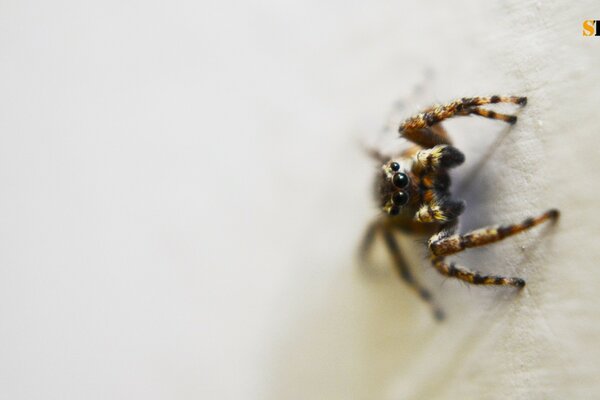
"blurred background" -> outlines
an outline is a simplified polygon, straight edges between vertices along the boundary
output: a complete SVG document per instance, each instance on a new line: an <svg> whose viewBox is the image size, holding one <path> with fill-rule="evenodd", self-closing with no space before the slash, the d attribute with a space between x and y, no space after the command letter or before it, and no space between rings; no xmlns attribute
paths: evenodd
<svg viewBox="0 0 600 400"><path fill-rule="evenodd" d="M600 37L582 36L582 21L600 17L599 2L534 1L306 2L14 1L0 1L0 295L0 399L192 399L506 399L598 398L600 273L598 267L600 148L596 142L600 71ZM447 310L447 321L436 324L425 305L394 275L382 250L372 259L376 274L361 275L355 253L366 225L378 212L371 195L375 166L364 153L364 146L380 146L385 152L403 143L384 128L395 105L402 99L402 113L465 95L526 95L530 101L512 130L495 121L465 118L446 124L468 161L455 174L457 194L468 202L462 229L516 221L555 206L563 212L559 225L537 229L499 244L460 255L458 261L477 270L525 277L529 285L522 291L478 288L443 279L427 265L419 242L406 237L413 268Z"/></svg>

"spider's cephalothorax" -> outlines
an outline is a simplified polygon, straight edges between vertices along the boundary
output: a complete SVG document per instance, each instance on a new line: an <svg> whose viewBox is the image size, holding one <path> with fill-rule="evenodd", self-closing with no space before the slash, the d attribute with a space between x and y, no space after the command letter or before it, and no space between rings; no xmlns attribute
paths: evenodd
<svg viewBox="0 0 600 400"><path fill-rule="evenodd" d="M482 246L521 232L548 220L556 220L560 213L556 210L550 210L534 218L528 218L520 223L479 229L462 235L455 233L459 216L464 210L464 202L451 198L448 170L463 163L464 155L452 145L449 136L440 124L445 119L455 116L477 115L514 124L518 118L513 115L507 115L481 108L482 105L504 102L524 106L528 100L524 97L510 97L492 96L484 97L463 98L444 105L432 107L403 122L399 129L401 136L416 144L395 158L384 162L377 176L375 193L384 214L370 225L362 245L362 255L366 255L377 233L382 234L401 277L418 292L421 297L432 305L437 318L442 318L443 312L433 301L429 291L420 285L409 270L395 236L395 231L401 230L415 233L432 235L428 242L432 265L443 275L457 278L472 284L485 285L506 285L521 288L526 285L522 278L484 275L446 261L445 257L472 247Z"/></svg>
<svg viewBox="0 0 600 400"><path fill-rule="evenodd" d="M431 222L438 221L443 222L455 219L464 211L464 203L451 199L449 191L450 179L447 170L462 163L464 159L463 154L452 146L439 145L429 149L419 151L412 156L406 154L400 158L388 161L381 166L382 171L377 182L379 200L383 211L391 216L398 216L402 218L409 218L419 222Z"/></svg>

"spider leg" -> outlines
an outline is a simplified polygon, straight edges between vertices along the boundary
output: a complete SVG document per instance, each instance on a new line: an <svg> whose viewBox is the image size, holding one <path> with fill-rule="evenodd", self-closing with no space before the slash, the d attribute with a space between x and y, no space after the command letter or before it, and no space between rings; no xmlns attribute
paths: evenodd
<svg viewBox="0 0 600 400"><path fill-rule="evenodd" d="M534 218L528 218L520 223L507 225L496 227L483 228L475 230L463 235L453 234L443 231L431 237L429 241L429 249L434 256L444 256L460 252L468 248L477 247L496 242L525 231L546 221L554 221L561 215L557 209L552 209Z"/></svg>
<svg viewBox="0 0 600 400"><path fill-rule="evenodd" d="M452 142L450 137L445 128L440 124L437 124L429 128L434 132L432 133L434 133L443 139L446 144L452 145Z"/></svg>
<svg viewBox="0 0 600 400"><path fill-rule="evenodd" d="M507 96L491 96L489 97L475 97L458 99L444 105L438 105L431 107L420 113L405 120L399 127L399 133L407 139L415 143L424 147L430 147L440 144L449 144L444 137L431 130L432 127L446 119L471 113L491 118L490 111L477 109L479 106L498 103L511 103L523 106L527 103L527 97ZM503 119L503 114L494 113L498 119ZM512 118L508 117L508 122L512 122Z"/></svg>
<svg viewBox="0 0 600 400"><path fill-rule="evenodd" d="M462 266L457 266L453 263L448 264L445 260L445 257L438 257L434 256L432 259L432 263L435 269L443 275L450 277L453 277L471 284L480 285L515 286L513 287L521 288L525 286L525 282L522 278L514 277L507 277L492 275L483 275L478 272L472 271Z"/></svg>
<svg viewBox="0 0 600 400"><path fill-rule="evenodd" d="M422 299L430 305L436 319L440 320L444 318L444 312L434 301L430 292L417 281L408 267L407 263L402 254L399 246L392 232L387 229L383 231L385 243L393 258L396 269L402 278L409 286L415 290Z"/></svg>
<svg viewBox="0 0 600 400"><path fill-rule="evenodd" d="M517 116L504 114L489 110L477 107L471 108L458 114L461 115L469 115L473 114L481 116L487 118L491 119L495 119L503 121L512 125L517 122Z"/></svg>
<svg viewBox="0 0 600 400"><path fill-rule="evenodd" d="M446 144L451 144L450 138L446 135L440 135L439 130L434 130L433 127L425 126L412 129L414 128L409 128L400 131L402 137L424 148L429 148L437 145Z"/></svg>
<svg viewBox="0 0 600 400"><path fill-rule="evenodd" d="M359 254L360 260L364 262L369 254L371 249L373 245L381 224L381 221L378 219L369 224L367 229L364 234L359 250Z"/></svg>

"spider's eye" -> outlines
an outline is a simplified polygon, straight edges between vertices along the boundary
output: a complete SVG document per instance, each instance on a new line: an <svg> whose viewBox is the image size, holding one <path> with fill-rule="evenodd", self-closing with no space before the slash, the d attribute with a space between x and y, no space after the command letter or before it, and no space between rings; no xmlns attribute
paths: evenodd
<svg viewBox="0 0 600 400"><path fill-rule="evenodd" d="M392 181L395 186L399 188L403 188L407 186L409 180L407 175L403 173L397 173L393 175Z"/></svg>
<svg viewBox="0 0 600 400"><path fill-rule="evenodd" d="M392 196L392 201L395 206L402 206L408 203L409 198L408 194L404 191L400 191L395 193Z"/></svg>
<svg viewBox="0 0 600 400"><path fill-rule="evenodd" d="M398 215L400 210L398 207L394 206L392 206L389 210L389 214L393 216Z"/></svg>
<svg viewBox="0 0 600 400"><path fill-rule="evenodd" d="M395 172L399 171L400 167L400 165L396 162L392 162L390 165L391 170Z"/></svg>

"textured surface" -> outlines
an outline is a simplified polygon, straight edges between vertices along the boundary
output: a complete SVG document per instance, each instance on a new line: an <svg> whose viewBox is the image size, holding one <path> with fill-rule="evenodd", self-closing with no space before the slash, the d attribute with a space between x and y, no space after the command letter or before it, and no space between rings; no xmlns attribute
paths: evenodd
<svg viewBox="0 0 600 400"><path fill-rule="evenodd" d="M388 2L351 5L346 2L263 3L135 2L2 1L0 20L0 110L0 316L0 399L46 398L393 399L555 399L600 397L600 329L598 314L600 291L598 203L600 160L596 119L600 102L600 38L582 38L581 21L600 16L598 1L421 2L410 7ZM529 282L524 292L472 288L438 277L416 251L409 254L418 272L447 310L448 321L436 325L425 306L390 273L369 280L357 272L355 249L367 221L377 213L369 196L373 167L360 151L360 143L372 139L394 100L408 95L429 68L435 76L426 82L427 99L443 101L466 95L516 94L530 97L517 125L509 130L497 122L465 119L447 125L468 159L455 178L469 185L461 195L469 202L463 228L517 220L554 206L564 211L558 227L542 228L494 246L460 255L461 262L479 270L521 275Z"/></svg>

